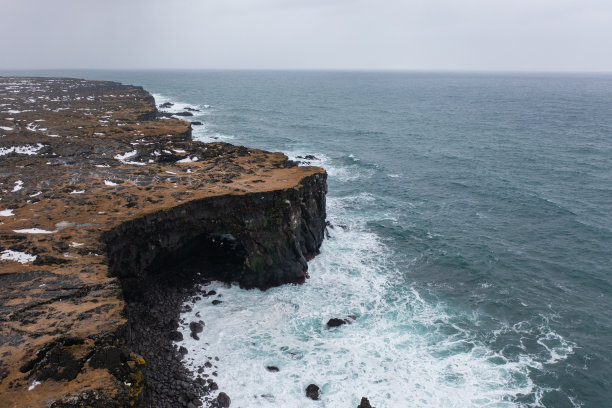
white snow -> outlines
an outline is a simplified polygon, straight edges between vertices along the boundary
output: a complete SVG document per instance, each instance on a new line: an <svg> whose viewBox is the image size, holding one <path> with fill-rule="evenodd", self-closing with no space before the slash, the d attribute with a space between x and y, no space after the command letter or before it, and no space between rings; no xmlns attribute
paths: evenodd
<svg viewBox="0 0 612 408"><path fill-rule="evenodd" d="M85 193L85 190L73 190L73 191L69 193L71 194L81 194Z"/></svg>
<svg viewBox="0 0 612 408"><path fill-rule="evenodd" d="M15 192L21 190L23 187L23 181L19 180L18 179L15 183L15 187L13 188L12 192Z"/></svg>
<svg viewBox="0 0 612 408"><path fill-rule="evenodd" d="M3 260L15 261L21 263L25 263L32 262L36 259L37 255L31 255L23 252L15 251L8 249L0 252L0 259Z"/></svg>
<svg viewBox="0 0 612 408"><path fill-rule="evenodd" d="M118 184L108 180L104 180L104 184L108 186L114 186L118 185Z"/></svg>
<svg viewBox="0 0 612 408"><path fill-rule="evenodd" d="M84 245L83 243L73 242L75 241L71 242L70 246L73 247L78 247Z"/></svg>
<svg viewBox="0 0 612 408"><path fill-rule="evenodd" d="M31 229L28 229L12 230L17 233L34 234L48 234L57 232L56 230L50 231L37 228L29 228Z"/></svg>
<svg viewBox="0 0 612 408"><path fill-rule="evenodd" d="M145 165L146 163L127 161L128 158L133 157L137 155L137 150L133 150L135 151L128 152L122 155L120 154L115 155L114 158L120 161L121 163L126 164Z"/></svg>
<svg viewBox="0 0 612 408"><path fill-rule="evenodd" d="M13 209L8 209L0 211L0 216L8 217L9 216L13 216Z"/></svg>
<svg viewBox="0 0 612 408"><path fill-rule="evenodd" d="M41 384L41 382L39 381L33 381L31 385L28 387L28 391L34 390L33 389L37 386Z"/></svg>
<svg viewBox="0 0 612 408"><path fill-rule="evenodd" d="M7 148L0 148L0 156L9 154L13 152L19 154L34 155L38 153L38 152L44 145L40 143L37 143L37 146L28 145L20 146L15 146Z"/></svg>
<svg viewBox="0 0 612 408"><path fill-rule="evenodd" d="M184 159L177 161L177 163L190 163L198 161L198 157L194 156L192 157L188 157Z"/></svg>
<svg viewBox="0 0 612 408"><path fill-rule="evenodd" d="M0 129L5 131L9 131L15 129L11 127L0 126Z"/></svg>

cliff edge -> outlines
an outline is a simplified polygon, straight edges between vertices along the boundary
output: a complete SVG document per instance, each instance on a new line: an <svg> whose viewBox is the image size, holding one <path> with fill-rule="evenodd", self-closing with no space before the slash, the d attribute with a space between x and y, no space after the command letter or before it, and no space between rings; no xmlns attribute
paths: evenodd
<svg viewBox="0 0 612 408"><path fill-rule="evenodd" d="M321 168L296 166L285 155L221 143L205 144L191 140L191 123L173 118L160 118L153 97L141 88L109 82L59 78L0 78L0 393L3 407L42 407L183 406L196 405L202 395L214 387L212 381L202 381L200 385L186 384L180 389L168 389L164 372L174 372L185 381L189 379L180 366L180 357L171 342L182 298L191 294L196 283L211 278L235 282L246 288L265 288L286 283L301 283L307 276L307 261L318 253L325 227L326 172ZM150 305L161 302L159 311Z"/></svg>

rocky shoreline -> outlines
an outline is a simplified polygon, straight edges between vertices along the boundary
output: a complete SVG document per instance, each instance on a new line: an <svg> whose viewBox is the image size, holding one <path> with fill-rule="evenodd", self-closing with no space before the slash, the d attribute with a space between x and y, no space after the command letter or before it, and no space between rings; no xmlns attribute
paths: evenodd
<svg viewBox="0 0 612 408"><path fill-rule="evenodd" d="M59 78L0 78L0 321L0 393L8 406L56 407L183 406L226 406L230 400L223 392L213 399L211 392L216 391L214 357L193 376L180 362L183 350L175 349L182 303L197 294L196 285L212 278L237 283L246 288L265 288L286 283L302 283L307 276L306 261L316 255L324 235L326 174L322 168L295 165L283 155L221 143L205 144L191 140L191 123L158 113L153 97L141 88L109 82Z"/></svg>

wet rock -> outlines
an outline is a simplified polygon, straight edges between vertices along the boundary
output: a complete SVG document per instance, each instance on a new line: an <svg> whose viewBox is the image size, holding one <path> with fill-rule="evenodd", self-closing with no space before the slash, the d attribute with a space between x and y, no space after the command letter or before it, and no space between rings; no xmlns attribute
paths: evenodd
<svg viewBox="0 0 612 408"><path fill-rule="evenodd" d="M174 104L170 102L166 102L164 103L159 105L160 108L164 108L165 109L170 108L175 105Z"/></svg>
<svg viewBox="0 0 612 408"><path fill-rule="evenodd" d="M177 331L174 331L170 333L170 339L173 341L181 341L183 340L183 336L181 332Z"/></svg>
<svg viewBox="0 0 612 408"><path fill-rule="evenodd" d="M366 397L362 397L361 401L357 408L376 408L372 406L371 405L369 401Z"/></svg>
<svg viewBox="0 0 612 408"><path fill-rule="evenodd" d="M223 303L221 302L223 301L219 300L216 299L212 301L213 306L214 305L217 305Z"/></svg>
<svg viewBox="0 0 612 408"><path fill-rule="evenodd" d="M231 403L231 399L230 398L226 393L222 392L220 392L218 396L216 401L217 403L220 408L225 408L229 407Z"/></svg>
<svg viewBox="0 0 612 408"><path fill-rule="evenodd" d="M276 366L266 366L266 369L271 372L279 372L279 368Z"/></svg>
<svg viewBox="0 0 612 408"><path fill-rule="evenodd" d="M317 385L313 384L311 384L307 386L306 391L306 397L307 397L313 400L319 400L320 398L321 393L320 389Z"/></svg>
<svg viewBox="0 0 612 408"><path fill-rule="evenodd" d="M182 355L184 355L188 354L188 350L183 346L182 345L179 349L179 353Z"/></svg>
<svg viewBox="0 0 612 408"><path fill-rule="evenodd" d="M346 320L337 318L331 318L327 323L327 327L330 328L334 327L338 327L347 323L348 323Z"/></svg>
<svg viewBox="0 0 612 408"><path fill-rule="evenodd" d="M185 112L182 112L174 113L175 116L180 116L184 117L193 116L193 113L184 111Z"/></svg>
<svg viewBox="0 0 612 408"><path fill-rule="evenodd" d="M199 121L194 121L190 123L193 124L191 125L198 126L203 125L203 123Z"/></svg>
<svg viewBox="0 0 612 408"><path fill-rule="evenodd" d="M201 321L196 322L194 321L190 322L189 327L191 331L192 332L197 334L202 332L204 327L204 322L200 320Z"/></svg>
<svg viewBox="0 0 612 408"><path fill-rule="evenodd" d="M319 160L316 156L312 155L308 155L302 156L298 155L297 158L308 160Z"/></svg>

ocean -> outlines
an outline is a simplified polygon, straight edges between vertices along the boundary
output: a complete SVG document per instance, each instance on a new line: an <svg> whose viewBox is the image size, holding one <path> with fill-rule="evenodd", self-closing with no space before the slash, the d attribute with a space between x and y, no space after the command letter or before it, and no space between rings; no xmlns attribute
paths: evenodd
<svg viewBox="0 0 612 408"><path fill-rule="evenodd" d="M233 407L356 407L363 395L378 408L452 407L612 407L612 75L359 72L193 71L46 71L33 74L113 80L145 87L158 101L201 109L190 119L204 122L193 129L195 140L220 141L286 153L290 158L326 168L329 176L327 211L332 226L318 256L308 264L310 277L302 286L287 285L262 292L214 282L205 289L220 292L222 303L213 306L208 298L195 303L183 317L189 323L199 311L206 325L200 342L191 339L185 328L186 365L196 367L218 355L216 383L231 397ZM303 392L310 382L322 387L321 401L307 400ZM328 330L327 320L354 315L354 322ZM266 366L278 366L279 372L268 372Z"/></svg>

